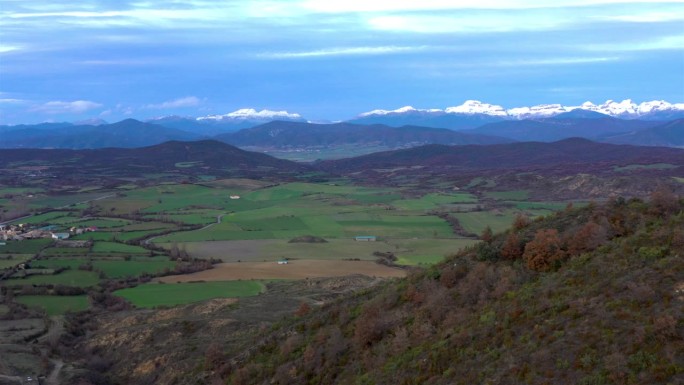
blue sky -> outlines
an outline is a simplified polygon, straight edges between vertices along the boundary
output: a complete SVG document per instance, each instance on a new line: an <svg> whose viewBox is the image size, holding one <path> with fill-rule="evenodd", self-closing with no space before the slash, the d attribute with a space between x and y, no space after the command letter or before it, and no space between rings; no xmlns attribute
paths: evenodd
<svg viewBox="0 0 684 385"><path fill-rule="evenodd" d="M508 108L547 103L577 105L588 100L598 103L613 99L684 101L684 1L489 0L438 0L404 1L337 0L225 1L184 0L170 1L122 1L0 0L0 125L100 118L113 122L129 117L141 119L172 114L195 116L226 113L242 108L286 110L313 120L340 120L377 108L394 109L408 104L418 108L443 108L460 104L467 99L476 99Z"/></svg>

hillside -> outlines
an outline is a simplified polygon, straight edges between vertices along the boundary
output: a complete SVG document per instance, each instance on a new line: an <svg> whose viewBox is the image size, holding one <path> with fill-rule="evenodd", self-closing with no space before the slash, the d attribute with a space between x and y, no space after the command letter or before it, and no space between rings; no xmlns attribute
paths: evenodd
<svg viewBox="0 0 684 385"><path fill-rule="evenodd" d="M144 182L155 177L162 177L172 180L196 179L201 175L210 175L216 177L226 177L251 176L255 178L271 177L310 170L307 166L261 154L242 150L230 145L215 141L206 140L190 142L172 141L152 146L131 149L121 148L110 148L79 150L53 149L0 149L0 167L3 171L0 181L6 178L23 178L26 184L34 180L38 183L46 183L52 190L63 184L83 187L91 183L103 185L127 183L126 180L139 180Z"/></svg>
<svg viewBox="0 0 684 385"><path fill-rule="evenodd" d="M214 138L238 146L279 147L301 147L380 144L389 147L396 147L411 146L430 143L445 144L484 144L507 143L511 140L484 135L456 132L444 129L413 126L391 127L384 125L364 125L344 123L326 124L315 124L300 122L275 121L233 133L219 135Z"/></svg>
<svg viewBox="0 0 684 385"><path fill-rule="evenodd" d="M132 119L127 119L116 123L93 126L88 125L64 126L50 126L43 124L32 126L22 126L12 130L8 129L3 133L3 139L0 143L1 148L54 148L77 149L114 147L125 148L133 148L153 145L172 140L197 140L204 136L154 124L145 123Z"/></svg>
<svg viewBox="0 0 684 385"><path fill-rule="evenodd" d="M558 115L554 117L523 120L514 120L488 124L479 127L469 131L473 133L505 137L520 141L540 141L551 142L573 137L580 137L594 140L601 136L612 135L653 127L663 123L658 121L624 120L589 111L577 110Z"/></svg>
<svg viewBox="0 0 684 385"><path fill-rule="evenodd" d="M684 374L684 202L662 188L651 195L651 202L618 198L601 205L592 204L578 209L570 208L534 222L517 219L505 233L483 237L483 243L459 253L430 268L414 270L408 278L372 284L357 277L336 280L314 279L298 282L273 282L266 294L236 303L216 300L172 309L73 316L68 326L69 335L63 339L66 348L86 361L89 372L79 372L93 383L256 384L458 384L489 383L566 384L675 384Z"/></svg>
<svg viewBox="0 0 684 385"><path fill-rule="evenodd" d="M561 166L576 173L583 169L610 169L614 166L635 164L670 163L681 166L684 158L684 149L642 147L599 143L577 138L573 138L552 143L530 142L503 144L484 146L473 145L461 146L430 145L406 149L373 154L347 159L325 161L318 164L319 168L332 172L349 173L363 170L409 166L419 166L467 170L502 169L532 169L536 170L551 169Z"/></svg>
<svg viewBox="0 0 684 385"><path fill-rule="evenodd" d="M646 146L669 146L684 147L684 119L680 119L669 122L653 127L643 129L619 135L608 136L601 139L602 141L619 144L628 144Z"/></svg>

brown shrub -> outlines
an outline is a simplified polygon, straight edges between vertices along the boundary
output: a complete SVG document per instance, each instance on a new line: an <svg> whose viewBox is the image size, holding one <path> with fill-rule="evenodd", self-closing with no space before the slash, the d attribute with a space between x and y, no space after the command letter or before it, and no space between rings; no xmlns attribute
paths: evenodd
<svg viewBox="0 0 684 385"><path fill-rule="evenodd" d="M549 271L556 267L557 263L563 260L566 255L565 251L561 249L561 243L557 229L541 229L537 231L534 239L526 244L523 256L528 268L537 271Z"/></svg>

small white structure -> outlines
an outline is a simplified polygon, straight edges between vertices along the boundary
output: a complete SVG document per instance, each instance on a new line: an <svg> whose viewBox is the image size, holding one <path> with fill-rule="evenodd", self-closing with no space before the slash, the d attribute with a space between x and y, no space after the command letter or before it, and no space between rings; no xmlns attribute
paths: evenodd
<svg viewBox="0 0 684 385"><path fill-rule="evenodd" d="M240 198L240 196L238 195L230 195L230 199L233 200L241 199Z"/></svg>
<svg viewBox="0 0 684 385"><path fill-rule="evenodd" d="M279 265L284 265L288 264L288 260L284 259L280 260L278 262Z"/></svg>

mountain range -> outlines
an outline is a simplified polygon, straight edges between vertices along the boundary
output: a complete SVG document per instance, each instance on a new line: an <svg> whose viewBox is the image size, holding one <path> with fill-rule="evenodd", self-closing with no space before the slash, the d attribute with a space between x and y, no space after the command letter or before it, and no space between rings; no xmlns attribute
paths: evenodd
<svg viewBox="0 0 684 385"><path fill-rule="evenodd" d="M499 106L469 100L461 106L438 109L423 110L407 107L392 111L376 110L362 114L347 122L316 124L306 121L301 115L282 111L244 109L227 114L192 118L173 116L154 119L143 122L132 119L110 124L100 121L84 121L79 124L65 123L45 123L34 125L0 126L0 148L69 148L74 149L116 147L130 148L148 146L171 140L187 141L213 138L233 145L252 148L289 149L348 145L378 149L396 149L428 144L489 144L519 141L555 141L573 137L580 137L608 143L679 147L684 146L684 104L672 104L664 101L636 104L628 100L619 103L610 101L598 106L588 102L574 107L551 105L518 108L506 110Z"/></svg>

